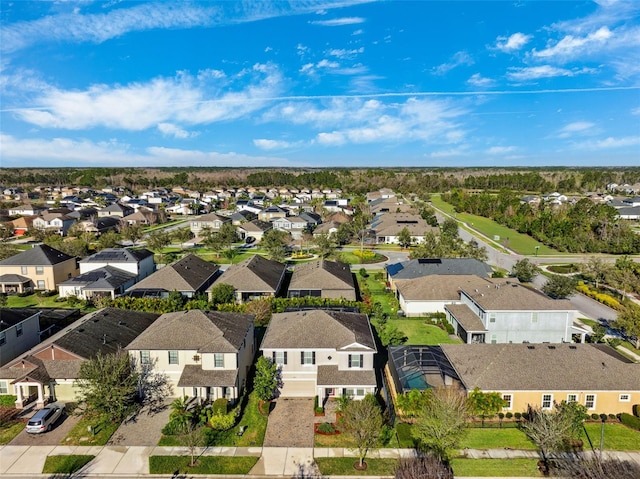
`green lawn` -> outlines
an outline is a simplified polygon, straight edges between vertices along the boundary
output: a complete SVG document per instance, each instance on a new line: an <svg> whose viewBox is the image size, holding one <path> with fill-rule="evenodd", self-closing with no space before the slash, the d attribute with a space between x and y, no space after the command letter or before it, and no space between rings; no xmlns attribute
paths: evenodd
<svg viewBox="0 0 640 479"><path fill-rule="evenodd" d="M477 477L538 477L540 474L537 468L537 459L479 459L457 458L451 461L452 468L456 477L472 476Z"/></svg>
<svg viewBox="0 0 640 479"><path fill-rule="evenodd" d="M368 466L365 471L357 470L353 467L354 463L358 462L358 458L354 457L333 457L329 458L316 458L316 462L320 471L323 476L346 476L350 475L359 476L393 476L398 463L397 459L364 459Z"/></svg>
<svg viewBox="0 0 640 479"><path fill-rule="evenodd" d="M63 445L81 445L85 446L94 445L105 445L120 425L117 423L97 423L83 416L68 434L60 443ZM88 426L92 426L93 434L88 432Z"/></svg>
<svg viewBox="0 0 640 479"><path fill-rule="evenodd" d="M180 474L189 475L196 474L237 475L246 475L256 463L259 457L243 456L236 457L216 456L202 456L197 459L197 465L193 467L189 467L190 457L180 456L151 456L149 459L150 474L175 474L176 470Z"/></svg>
<svg viewBox="0 0 640 479"><path fill-rule="evenodd" d="M506 448L519 449L536 450L535 446L522 431L515 427L495 428L497 427L485 428L479 428L476 427L467 429L467 435L462 444L462 448L477 449L491 449L495 448L502 449Z"/></svg>
<svg viewBox="0 0 640 479"><path fill-rule="evenodd" d="M428 319L393 319L387 323L395 326L408 337L407 344L426 345L436 345L444 343L461 343L460 340L450 338L447 332L436 326L428 323Z"/></svg>
<svg viewBox="0 0 640 479"><path fill-rule="evenodd" d="M622 424L614 422L605 422L604 441L604 449L609 450L640 450L640 432L627 427ZM601 430L601 422L590 422L585 424L586 432L591 441L595 449L599 449ZM587 438L583 436L584 444L586 450L589 446Z"/></svg>
<svg viewBox="0 0 640 479"><path fill-rule="evenodd" d="M492 240L496 235L500 237L499 243L513 250L517 253L525 255L536 255L536 246L539 246L537 254L541 256L559 255L564 254L541 243L528 235L522 234L510 228L501 225L490 219L466 213L455 213L453 206L443 201L440 195L431 195L431 201L434 206L453 216L458 220L468 224L473 229L478 231Z"/></svg>
<svg viewBox="0 0 640 479"><path fill-rule="evenodd" d="M25 427L25 423L21 422L8 422L0 426L0 445L6 445L18 435Z"/></svg>
<svg viewBox="0 0 640 479"><path fill-rule="evenodd" d="M96 456L90 455L53 455L46 458L43 468L43 474L73 474L84 466Z"/></svg>
<svg viewBox="0 0 640 479"><path fill-rule="evenodd" d="M56 302L58 295L46 297L41 297L36 294L21 297L16 295L11 295L7 297L7 307L12 308L35 307L60 308L67 308L69 307L66 302Z"/></svg>

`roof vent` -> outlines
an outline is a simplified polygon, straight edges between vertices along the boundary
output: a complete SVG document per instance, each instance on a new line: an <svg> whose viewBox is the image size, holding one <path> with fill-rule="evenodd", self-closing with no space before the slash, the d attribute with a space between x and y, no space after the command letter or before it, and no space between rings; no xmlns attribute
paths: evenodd
<svg viewBox="0 0 640 479"><path fill-rule="evenodd" d="M528 345L527 348L531 350L535 349L535 346L533 345Z"/></svg>
<svg viewBox="0 0 640 479"><path fill-rule="evenodd" d="M548 348L548 349L553 350L557 348L553 345L549 345Z"/></svg>
<svg viewBox="0 0 640 479"><path fill-rule="evenodd" d="M570 344L569 349L577 350L577 347L575 345L571 345Z"/></svg>

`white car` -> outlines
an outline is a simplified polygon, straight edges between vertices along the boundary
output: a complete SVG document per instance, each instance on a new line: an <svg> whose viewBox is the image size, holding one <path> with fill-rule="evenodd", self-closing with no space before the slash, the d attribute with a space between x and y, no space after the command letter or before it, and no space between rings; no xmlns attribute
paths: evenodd
<svg viewBox="0 0 640 479"><path fill-rule="evenodd" d="M26 426L26 432L35 434L49 431L54 423L63 415L63 408L57 405L50 405L36 412L29 420Z"/></svg>

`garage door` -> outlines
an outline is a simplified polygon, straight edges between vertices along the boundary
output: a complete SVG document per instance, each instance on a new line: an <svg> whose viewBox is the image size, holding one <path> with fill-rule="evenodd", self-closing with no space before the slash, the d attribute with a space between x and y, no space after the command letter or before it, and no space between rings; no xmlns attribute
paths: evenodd
<svg viewBox="0 0 640 479"><path fill-rule="evenodd" d="M280 397L311 397L315 396L315 391L316 387L315 380L288 378L283 378L283 384L280 390Z"/></svg>

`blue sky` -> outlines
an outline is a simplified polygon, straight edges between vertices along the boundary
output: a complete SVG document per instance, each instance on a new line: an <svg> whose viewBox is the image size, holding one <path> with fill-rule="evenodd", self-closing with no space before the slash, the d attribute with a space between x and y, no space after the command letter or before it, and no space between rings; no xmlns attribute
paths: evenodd
<svg viewBox="0 0 640 479"><path fill-rule="evenodd" d="M0 165L4 167L49 166L425 166L640 166L640 2L596 1L337 1L249 2L0 1L0 95Z"/></svg>

